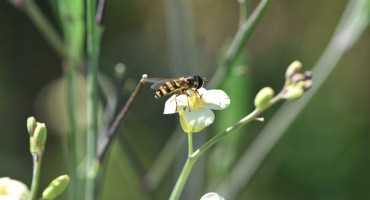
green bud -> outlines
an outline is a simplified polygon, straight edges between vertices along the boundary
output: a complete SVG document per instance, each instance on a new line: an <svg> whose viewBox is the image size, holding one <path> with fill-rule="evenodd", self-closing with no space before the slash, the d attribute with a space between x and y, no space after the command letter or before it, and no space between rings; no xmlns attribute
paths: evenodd
<svg viewBox="0 0 370 200"><path fill-rule="evenodd" d="M299 85L294 85L296 86L290 86L286 87L286 88L283 94L283 98L287 99L288 100L292 100L300 98L304 93L304 91L303 87Z"/></svg>
<svg viewBox="0 0 370 200"><path fill-rule="evenodd" d="M303 66L301 65L303 64L299 61L295 61L291 63L288 67L285 74L286 79L290 79L291 76L301 71Z"/></svg>
<svg viewBox="0 0 370 200"><path fill-rule="evenodd" d="M61 175L53 180L42 193L42 199L49 200L55 199L57 197L62 194L67 187L70 181L70 179L68 175Z"/></svg>
<svg viewBox="0 0 370 200"><path fill-rule="evenodd" d="M27 120L27 128L28 132L30 135L31 136L32 136L37 124L37 122L35 118L36 117L30 116L32 117L28 117Z"/></svg>
<svg viewBox="0 0 370 200"><path fill-rule="evenodd" d="M264 87L258 92L254 100L255 107L259 109L263 109L267 107L270 101L274 96L274 90L270 87Z"/></svg>
<svg viewBox="0 0 370 200"><path fill-rule="evenodd" d="M30 152L33 154L41 154L44 150L45 145L47 137L47 129L44 123L38 123L37 121L37 124L33 134L30 138Z"/></svg>

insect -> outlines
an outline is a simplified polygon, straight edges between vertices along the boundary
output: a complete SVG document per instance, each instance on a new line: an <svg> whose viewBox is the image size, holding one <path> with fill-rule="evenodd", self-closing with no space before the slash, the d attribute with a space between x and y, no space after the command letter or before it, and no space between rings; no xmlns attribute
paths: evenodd
<svg viewBox="0 0 370 200"><path fill-rule="evenodd" d="M150 81L155 83L150 87L155 91L155 98L159 99L158 98L172 94L184 94L187 90L191 89L195 90L200 88L204 85L205 81L203 78L197 75L192 76L182 77L170 79L164 79L157 81Z"/></svg>

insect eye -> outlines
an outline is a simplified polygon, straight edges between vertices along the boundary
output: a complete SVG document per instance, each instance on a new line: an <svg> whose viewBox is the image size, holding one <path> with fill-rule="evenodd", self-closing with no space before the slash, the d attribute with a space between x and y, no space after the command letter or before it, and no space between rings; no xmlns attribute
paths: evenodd
<svg viewBox="0 0 370 200"><path fill-rule="evenodd" d="M194 79L196 83L196 88L198 89L202 87L203 85L203 79L199 76L194 76Z"/></svg>

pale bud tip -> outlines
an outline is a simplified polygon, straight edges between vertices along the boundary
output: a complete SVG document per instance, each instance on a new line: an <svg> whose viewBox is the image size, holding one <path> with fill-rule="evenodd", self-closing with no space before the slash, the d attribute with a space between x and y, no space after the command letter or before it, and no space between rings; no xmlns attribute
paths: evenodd
<svg viewBox="0 0 370 200"><path fill-rule="evenodd" d="M254 100L254 105L255 103L256 108L261 109L263 109L268 106L271 100L274 96L274 90L270 87L264 87L266 88L262 88L257 94Z"/></svg>
<svg viewBox="0 0 370 200"><path fill-rule="evenodd" d="M262 117L257 117L259 118L255 118L255 120L260 122L264 122L266 120Z"/></svg>
<svg viewBox="0 0 370 200"><path fill-rule="evenodd" d="M295 74L299 72L303 67L302 63L300 61L296 60L297 61L293 61L288 67L286 71L286 78L288 78Z"/></svg>

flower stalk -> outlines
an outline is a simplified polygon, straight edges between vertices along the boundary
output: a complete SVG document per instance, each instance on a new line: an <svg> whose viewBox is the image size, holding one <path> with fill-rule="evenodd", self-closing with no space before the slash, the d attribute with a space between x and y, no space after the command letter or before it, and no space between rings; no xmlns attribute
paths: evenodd
<svg viewBox="0 0 370 200"><path fill-rule="evenodd" d="M34 154L32 155L33 159L33 168L32 179L30 195L30 200L37 200L37 196L39 185L40 178L41 168L42 155L38 155Z"/></svg>
<svg viewBox="0 0 370 200"><path fill-rule="evenodd" d="M196 162L198 158L198 156L193 156L193 150L192 133L187 133L188 139L188 156L184 166L176 183L173 190L170 195L169 200L177 200L179 199L182 192L189 176L193 167Z"/></svg>
<svg viewBox="0 0 370 200"><path fill-rule="evenodd" d="M44 152L47 136L47 130L45 125L46 124L37 122L35 118L30 116L27 120L27 129L30 136L29 140L30 144L30 152L32 156L33 160L33 166L32 179L30 195L30 200L36 200L37 198L38 191L40 178L41 170L42 157Z"/></svg>

